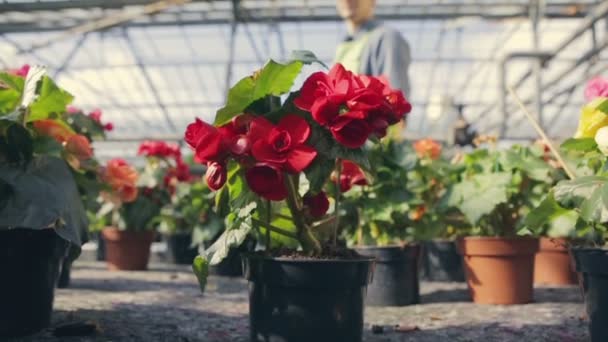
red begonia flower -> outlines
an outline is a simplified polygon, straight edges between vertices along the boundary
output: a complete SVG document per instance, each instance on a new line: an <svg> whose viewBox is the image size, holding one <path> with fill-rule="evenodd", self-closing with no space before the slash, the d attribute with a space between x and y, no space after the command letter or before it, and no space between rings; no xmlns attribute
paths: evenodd
<svg viewBox="0 0 608 342"><path fill-rule="evenodd" d="M275 126L263 117L259 117L254 120L251 125L251 135L256 139L251 152L257 161L270 164L284 167L286 171L293 173L297 173L307 168L317 155L316 149L304 144L311 134L310 126L304 119L294 114L288 114L282 118L280 122Z"/></svg>
<svg viewBox="0 0 608 342"><path fill-rule="evenodd" d="M194 123L188 124L185 134L185 140L195 151L195 157L198 162L205 163L212 161L221 161L225 156L227 152L223 142L223 137L217 128L204 122L197 118Z"/></svg>
<svg viewBox="0 0 608 342"><path fill-rule="evenodd" d="M246 178L249 188L258 195L266 199L274 201L280 201L285 199L288 193L284 181L284 176L282 172L278 167L265 163L259 163L246 171Z"/></svg>
<svg viewBox="0 0 608 342"><path fill-rule="evenodd" d="M210 189L216 191L222 188L225 183L227 179L227 171L225 165L217 162L210 162L207 166L207 170L205 176L206 182Z"/></svg>
<svg viewBox="0 0 608 342"><path fill-rule="evenodd" d="M340 191L345 192L349 191L353 185L368 185L365 175L359 166L353 162L348 160L342 160L341 164L342 168L340 174ZM336 179L335 174L332 174L332 179L335 183Z"/></svg>

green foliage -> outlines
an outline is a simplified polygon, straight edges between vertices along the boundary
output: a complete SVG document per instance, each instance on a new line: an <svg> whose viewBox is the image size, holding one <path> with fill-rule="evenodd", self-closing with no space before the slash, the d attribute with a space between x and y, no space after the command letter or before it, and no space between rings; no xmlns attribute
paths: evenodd
<svg viewBox="0 0 608 342"><path fill-rule="evenodd" d="M47 76L43 76L39 85L38 86L37 97L30 107L30 112L27 121L30 122L49 118L51 114L59 114L64 113L66 108L73 100L73 96L66 91L60 88L54 83L52 79Z"/></svg>
<svg viewBox="0 0 608 342"><path fill-rule="evenodd" d="M199 283L200 288L201 292L204 292L207 284L207 280L209 273L209 263L207 259L201 256L197 256L194 260L192 265L193 271L196 276Z"/></svg>
<svg viewBox="0 0 608 342"><path fill-rule="evenodd" d="M16 109L19 104L23 90L24 84L24 79L20 77L8 74L0 71L0 117L6 116L11 113Z"/></svg>
<svg viewBox="0 0 608 342"><path fill-rule="evenodd" d="M594 150L597 146L597 144L593 138L580 138L578 139L574 138L570 138L565 141L561 144L561 148L565 151L585 151Z"/></svg>
<svg viewBox="0 0 608 342"><path fill-rule="evenodd" d="M344 195L343 206L344 214L341 222L349 242L353 244L380 245L400 243L406 240L418 240L446 235L446 223L442 220L444 216L437 204L450 181L451 168L445 159L441 158L435 160L417 157L409 142L386 141L388 142L371 147L368 151L371 167L370 173L374 180L374 184L363 187L355 187Z"/></svg>
<svg viewBox="0 0 608 342"><path fill-rule="evenodd" d="M466 234L507 236L523 233L528 231L524 220L528 213L539 206L553 184L564 178L563 172L550 166L542 152L538 149L515 145L508 149L499 151L492 151L484 149L477 150L467 155L463 159L461 172L458 182L451 186L442 201L442 205L447 210L451 208L457 209L466 219L466 224L460 227Z"/></svg>
<svg viewBox="0 0 608 342"><path fill-rule="evenodd" d="M289 92L302 67L302 62L298 61L294 61L288 64L281 64L274 61L270 60L262 69L251 76L246 77L242 79L230 89L226 105L217 111L214 124L219 126L225 124L235 116L242 113L249 106L256 101L269 95L279 96Z"/></svg>
<svg viewBox="0 0 608 342"><path fill-rule="evenodd" d="M291 52L290 60L293 61L299 61L303 63L304 64L310 64L317 63L321 65L326 68L328 68L328 67L325 63L318 59L314 53L310 51L306 50L295 50Z"/></svg>

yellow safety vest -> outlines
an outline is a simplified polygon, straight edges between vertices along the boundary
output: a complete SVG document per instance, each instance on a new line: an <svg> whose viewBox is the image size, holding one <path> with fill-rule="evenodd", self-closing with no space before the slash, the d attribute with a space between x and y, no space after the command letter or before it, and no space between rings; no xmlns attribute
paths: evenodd
<svg viewBox="0 0 608 342"><path fill-rule="evenodd" d="M361 73L361 58L363 51L366 47L368 42L371 31L370 31L351 41L347 41L342 43L338 45L335 56L334 61L336 63L340 63L349 71L357 73Z"/></svg>

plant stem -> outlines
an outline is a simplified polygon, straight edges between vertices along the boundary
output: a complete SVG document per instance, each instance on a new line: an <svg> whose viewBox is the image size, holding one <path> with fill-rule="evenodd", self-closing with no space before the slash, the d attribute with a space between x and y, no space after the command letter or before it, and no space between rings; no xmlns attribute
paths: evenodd
<svg viewBox="0 0 608 342"><path fill-rule="evenodd" d="M272 218L271 220L272 210L270 200L266 200L266 204L267 208L266 217L267 224L266 229L266 244L265 248L266 252L270 251L271 241L270 229Z"/></svg>
<svg viewBox="0 0 608 342"><path fill-rule="evenodd" d="M277 233L293 239L298 240L298 238L295 233L286 230L275 226L270 224L267 225L265 222L252 218L252 221L257 224L264 227L267 231L269 231Z"/></svg>
<svg viewBox="0 0 608 342"><path fill-rule="evenodd" d="M290 175L285 174L285 182L288 192L286 200L291 213L293 223L296 227L296 234L297 238L305 252L312 254L320 254L322 250L320 243L312 233L309 226L306 223L302 215L301 205L299 199L299 195L294 181Z"/></svg>
<svg viewBox="0 0 608 342"><path fill-rule="evenodd" d="M335 206L334 213L336 218L334 227L333 236L333 240L332 242L334 249L337 245L337 237L339 226L339 214L341 189L340 188L340 181L342 169L342 163L340 157L336 161L336 167L337 175L336 179L335 200Z"/></svg>

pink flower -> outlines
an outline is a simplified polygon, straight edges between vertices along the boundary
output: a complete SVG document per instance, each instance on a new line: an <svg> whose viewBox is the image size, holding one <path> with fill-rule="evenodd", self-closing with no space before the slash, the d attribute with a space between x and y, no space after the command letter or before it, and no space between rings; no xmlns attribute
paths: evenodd
<svg viewBox="0 0 608 342"><path fill-rule="evenodd" d="M598 76L590 80L587 84L584 92L585 100L590 101L598 97L608 97L608 80Z"/></svg>

